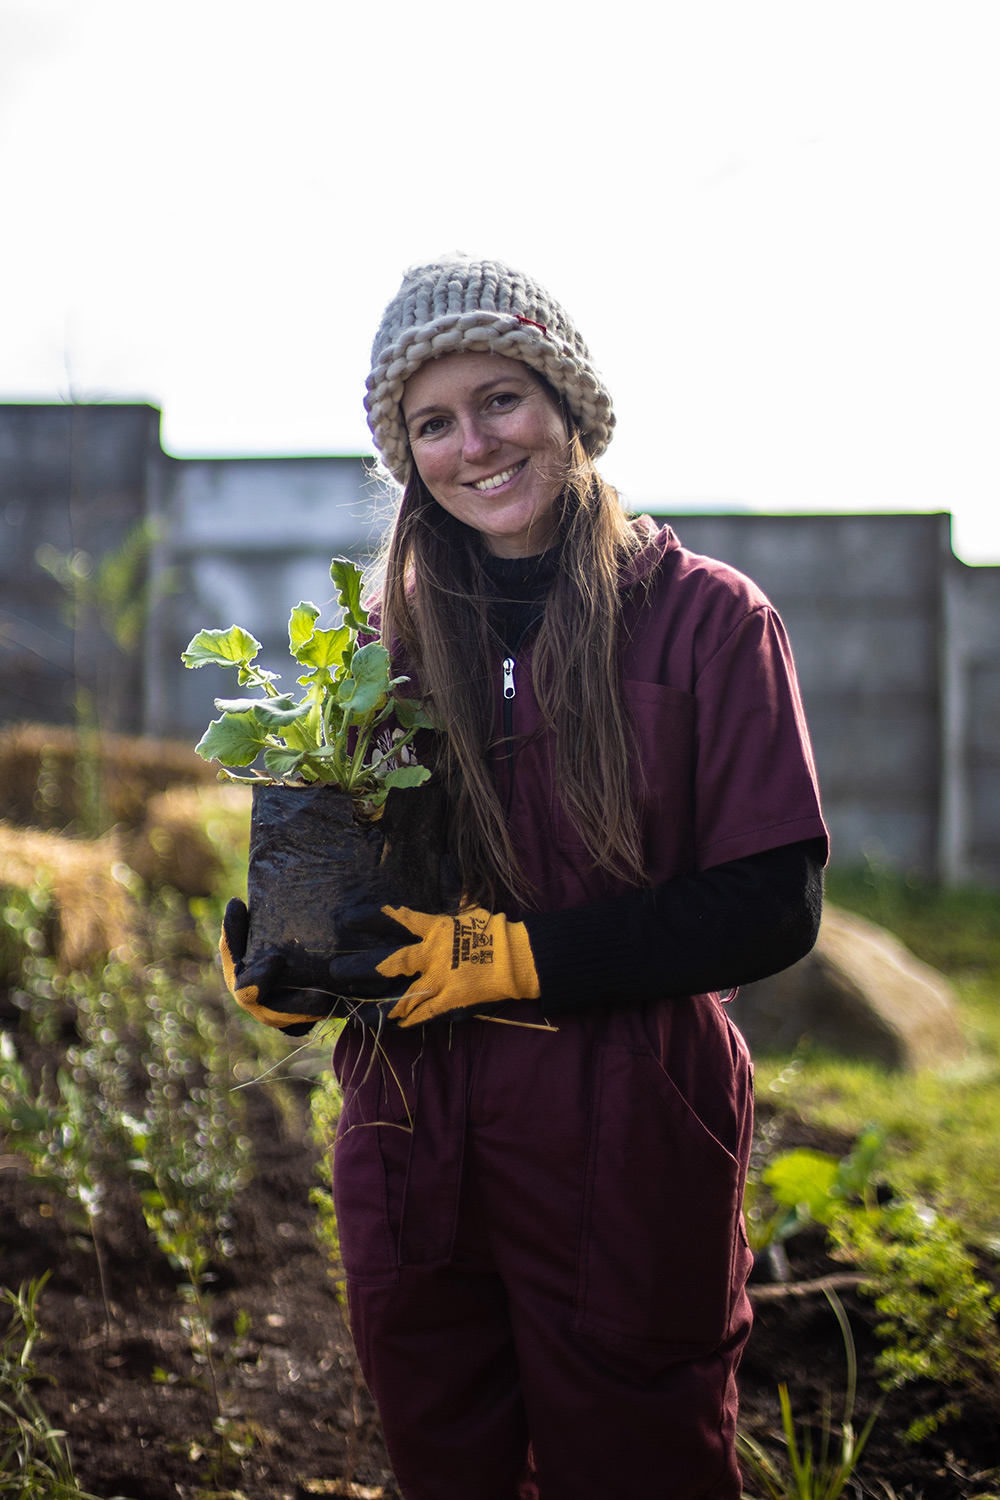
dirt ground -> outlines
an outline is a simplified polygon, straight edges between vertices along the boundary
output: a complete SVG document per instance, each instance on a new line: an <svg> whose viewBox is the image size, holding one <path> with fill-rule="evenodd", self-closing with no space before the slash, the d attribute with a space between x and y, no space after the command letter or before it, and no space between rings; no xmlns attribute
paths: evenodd
<svg viewBox="0 0 1000 1500"><path fill-rule="evenodd" d="M370 1400L356 1371L349 1338L324 1258L314 1242L309 1191L316 1183L314 1150L292 1120L280 1118L264 1090L250 1089L248 1130L256 1159L252 1182L239 1198L233 1231L235 1255L219 1267L213 1295L218 1386L229 1426L214 1431L217 1410L206 1368L193 1362L174 1274L151 1240L129 1184L112 1185L99 1221L112 1317L108 1327L92 1243L67 1217L63 1202L29 1176L15 1158L0 1156L0 1280L11 1288L49 1268L52 1273L38 1304L47 1336L37 1359L52 1381L37 1392L53 1422L68 1431L78 1478L96 1496L148 1500L295 1500L317 1494L350 1495L362 1500L397 1497ZM756 1298L757 1320L742 1370L742 1426L764 1441L778 1430L777 1381L789 1382L796 1415L818 1414L829 1391L835 1418L841 1409L844 1368L843 1345L835 1318L822 1294L778 1295L763 1289ZM899 1500L965 1500L1000 1493L988 1472L1000 1465L1000 1436L992 1419L974 1413L916 1448L904 1446L897 1433L933 1393L912 1390L887 1402L861 1467L862 1488L847 1493ZM872 1309L844 1289L862 1368L857 1427L880 1393L870 1371L875 1351ZM845 1269L825 1261L820 1241L804 1234L789 1244L792 1275L804 1280ZM783 1143L839 1149L848 1143L791 1134ZM625 1477L620 1500L633 1500Z"/></svg>
<svg viewBox="0 0 1000 1500"><path fill-rule="evenodd" d="M0 1265L4 1284L12 1286L52 1268L38 1306L47 1337L37 1361L54 1382L37 1393L52 1421L69 1432L76 1473L83 1487L102 1497L154 1500L240 1492L250 1500L279 1500L314 1493L395 1495L370 1400L359 1378L333 1283L313 1236L314 1151L301 1135L295 1140L263 1092L250 1091L250 1127L255 1159L253 1179L237 1200L232 1235L236 1253L216 1268L212 1300L218 1343L214 1360L222 1404L234 1442L250 1450L240 1459L213 1426L219 1413L206 1367L195 1363L181 1323L185 1309L176 1294L176 1275L152 1242L129 1185L111 1183L99 1221L113 1322L108 1330L92 1245L67 1218L64 1203L15 1166L0 1174ZM358 1488L310 1489L309 1480L353 1480Z"/></svg>

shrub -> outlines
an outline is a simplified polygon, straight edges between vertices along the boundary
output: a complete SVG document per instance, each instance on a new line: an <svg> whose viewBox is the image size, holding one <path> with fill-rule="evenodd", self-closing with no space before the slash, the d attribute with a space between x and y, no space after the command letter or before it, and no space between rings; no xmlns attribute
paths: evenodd
<svg viewBox="0 0 1000 1500"><path fill-rule="evenodd" d="M885 1345L876 1362L885 1389L898 1388L915 1381L933 1382L951 1393L951 1399L910 1424L906 1436L916 1442L959 1413L968 1398L1000 1417L1000 1336L995 1315L1000 1309L1000 1296L981 1278L957 1223L921 1204L895 1201L883 1207L838 1214L829 1230L836 1256L857 1266L867 1277L860 1290L872 1298L883 1319L875 1331Z"/></svg>

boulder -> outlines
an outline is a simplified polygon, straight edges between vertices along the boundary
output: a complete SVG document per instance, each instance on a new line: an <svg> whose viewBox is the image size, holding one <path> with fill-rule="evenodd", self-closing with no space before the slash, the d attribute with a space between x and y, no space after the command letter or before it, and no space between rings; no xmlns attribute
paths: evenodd
<svg viewBox="0 0 1000 1500"><path fill-rule="evenodd" d="M846 1056L871 1060L893 1069L937 1068L959 1061L965 1051L953 989L939 972L917 959L903 944L883 929L841 909L826 906L815 950L799 962L773 977L743 987L729 1007L730 1016L743 1033L752 1052L793 1051L802 1040Z"/></svg>

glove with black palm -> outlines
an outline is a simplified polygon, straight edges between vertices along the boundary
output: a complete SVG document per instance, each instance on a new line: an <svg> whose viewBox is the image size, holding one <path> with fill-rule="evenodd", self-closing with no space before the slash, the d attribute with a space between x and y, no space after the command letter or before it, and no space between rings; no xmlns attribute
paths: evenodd
<svg viewBox="0 0 1000 1500"><path fill-rule="evenodd" d="M515 999L539 999L539 983L526 926L479 907L465 907L458 915L432 914L387 905L356 907L338 916L338 954L331 964L332 983L339 992L375 1000L395 999L389 1018L404 1028L467 1009Z"/></svg>
<svg viewBox="0 0 1000 1500"><path fill-rule="evenodd" d="M291 1036L305 1035L316 1022L335 1014L339 997L332 991L293 988L281 983L285 957L279 948L269 949L255 956L252 965L245 964L249 927L249 914L243 900L234 897L228 904L225 912L219 948L227 987L237 1003L256 1019Z"/></svg>

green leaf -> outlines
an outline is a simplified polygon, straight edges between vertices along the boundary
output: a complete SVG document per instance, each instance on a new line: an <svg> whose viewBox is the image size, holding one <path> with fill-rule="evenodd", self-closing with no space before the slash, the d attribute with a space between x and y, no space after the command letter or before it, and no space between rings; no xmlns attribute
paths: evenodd
<svg viewBox="0 0 1000 1500"><path fill-rule="evenodd" d="M414 765L406 765L389 771L384 778L384 784L386 788L404 788L417 786L429 778L430 772L428 768Z"/></svg>
<svg viewBox="0 0 1000 1500"><path fill-rule="evenodd" d="M260 686L268 682L280 680L280 674L252 665L241 665L238 674L238 681L240 686L250 685Z"/></svg>
<svg viewBox="0 0 1000 1500"><path fill-rule="evenodd" d="M296 660L302 664L318 668L328 668L342 663L344 652L350 642L350 630L345 626L335 629L327 629L315 630L296 652Z"/></svg>
<svg viewBox="0 0 1000 1500"><path fill-rule="evenodd" d="M378 642L372 642L355 652L352 658L350 675L341 680L338 686L338 699L353 715L365 715L375 710L381 697L387 693L390 679L389 652Z"/></svg>
<svg viewBox="0 0 1000 1500"><path fill-rule="evenodd" d="M315 628L315 622L319 617L320 612L315 605L307 601L302 601L291 610L288 627L290 652L298 659L298 652L311 636Z"/></svg>
<svg viewBox="0 0 1000 1500"><path fill-rule="evenodd" d="M6 1129L15 1132L22 1132L31 1137L38 1137L51 1122L50 1110L38 1108L25 1099L20 1099L9 1105L4 1100L0 1115L0 1121ZM16 1146L22 1143L11 1142Z"/></svg>
<svg viewBox="0 0 1000 1500"><path fill-rule="evenodd" d="M423 704L418 700L402 698L395 698L394 703L396 718L403 729L424 728L431 729L435 727L433 722Z"/></svg>
<svg viewBox="0 0 1000 1500"><path fill-rule="evenodd" d="M305 717L313 709L308 700L298 704L288 695L263 700L253 699L215 700L215 707L225 714L252 713L263 730L269 732L288 726Z"/></svg>
<svg viewBox="0 0 1000 1500"><path fill-rule="evenodd" d="M886 1133L880 1126L868 1124L855 1142L850 1153L840 1161L834 1192L845 1199L854 1196L862 1198L871 1185L877 1170L881 1166L886 1144Z"/></svg>
<svg viewBox="0 0 1000 1500"><path fill-rule="evenodd" d="M264 765L269 775L277 779L286 779L292 777L300 768L305 757L305 752L293 749L274 747L266 749L264 757Z"/></svg>
<svg viewBox="0 0 1000 1500"><path fill-rule="evenodd" d="M838 1161L829 1154L802 1148L787 1152L776 1158L762 1175L777 1203L789 1209L806 1209L813 1219L821 1223L829 1222L836 1205L832 1190L840 1167Z"/></svg>
<svg viewBox="0 0 1000 1500"><path fill-rule="evenodd" d="M261 648L261 643L240 627L234 625L227 630L203 630L196 635L182 654L183 663L190 668L198 668L207 664L215 664L223 667L242 666L253 660Z"/></svg>
<svg viewBox="0 0 1000 1500"><path fill-rule="evenodd" d="M363 584L363 574L360 568L348 559L335 557L331 565L331 578L338 590L338 600L344 611L344 623L354 631L365 631L369 624L369 617L361 602L361 595Z"/></svg>
<svg viewBox="0 0 1000 1500"><path fill-rule="evenodd" d="M315 751L319 745L322 725L321 707L319 702L306 702L306 714L285 727L280 736L288 747L302 751Z"/></svg>
<svg viewBox="0 0 1000 1500"><path fill-rule="evenodd" d="M197 753L206 760L218 760L224 765L244 766L250 764L258 755L265 742L265 731L260 727L254 712L233 714L224 714L219 720L213 720L196 748Z"/></svg>

